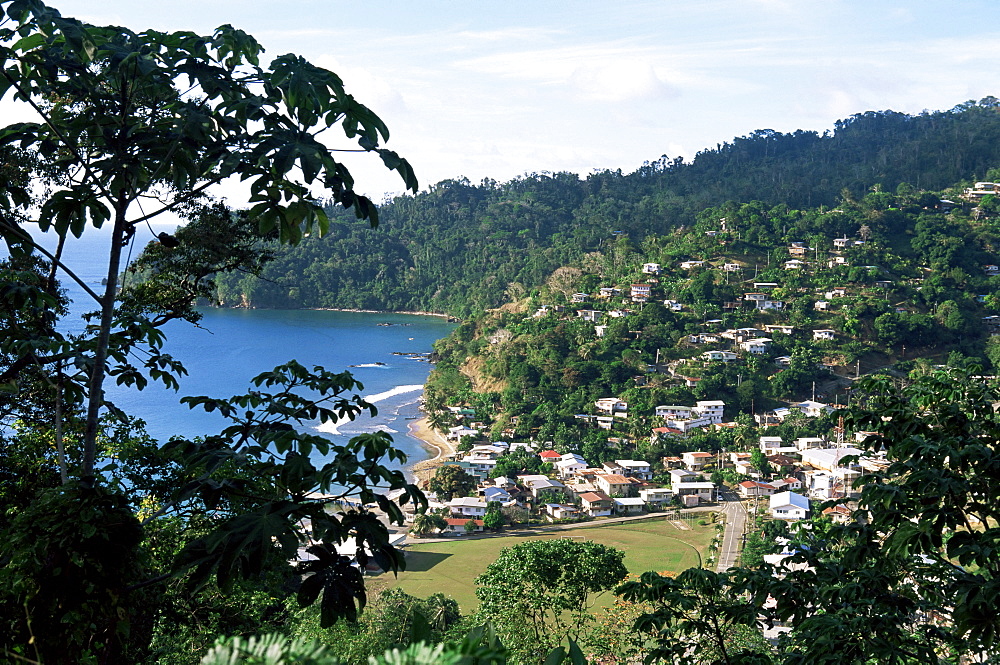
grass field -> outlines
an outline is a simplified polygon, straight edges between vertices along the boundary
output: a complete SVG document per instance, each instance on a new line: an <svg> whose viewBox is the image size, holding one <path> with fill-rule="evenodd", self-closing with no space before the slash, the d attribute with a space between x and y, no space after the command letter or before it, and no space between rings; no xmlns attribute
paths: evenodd
<svg viewBox="0 0 1000 665"><path fill-rule="evenodd" d="M649 570L678 572L698 564L698 552L704 558L715 531L713 526L698 526L697 522L691 522L691 530L682 530L660 516L647 520L535 534L465 540L460 537L443 539L439 542L415 544L406 548L407 569L396 580L390 575L379 575L372 587L398 585L409 594L423 598L439 591L456 600L464 613L471 612L477 605L473 580L495 560L501 548L529 540L570 537L589 540L625 551L625 564L630 573L638 574Z"/></svg>

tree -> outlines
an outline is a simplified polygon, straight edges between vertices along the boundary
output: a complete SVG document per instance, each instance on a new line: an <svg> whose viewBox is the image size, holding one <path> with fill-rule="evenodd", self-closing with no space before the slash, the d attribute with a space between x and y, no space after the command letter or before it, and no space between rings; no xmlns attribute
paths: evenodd
<svg viewBox="0 0 1000 665"><path fill-rule="evenodd" d="M492 501L487 504L487 510L483 518L484 527L498 532L504 525L504 516L500 502Z"/></svg>
<svg viewBox="0 0 1000 665"><path fill-rule="evenodd" d="M700 568L690 568L673 578L650 572L644 573L640 579L622 585L617 591L626 601L649 604L652 608L635 620L634 631L653 636L655 641L647 656L649 660L695 664L708 663L723 665L763 665L771 663L768 653L770 649L759 630L759 611L755 598L733 591L738 584L738 572L733 569L723 574Z"/></svg>
<svg viewBox="0 0 1000 665"><path fill-rule="evenodd" d="M453 464L447 464L438 468L435 474L428 483L428 489L436 494L441 501L449 501L456 496L468 496L476 487L476 480L462 468Z"/></svg>
<svg viewBox="0 0 1000 665"><path fill-rule="evenodd" d="M752 465L761 473L764 478L769 478L773 473L771 466L765 454L759 448L752 451L750 459Z"/></svg>
<svg viewBox="0 0 1000 665"><path fill-rule="evenodd" d="M558 646L567 638L577 640L594 622L592 611L596 599L603 593L612 589L625 578L627 572L623 564L624 552L597 543L560 539L556 540L531 541L502 549L497 559L475 580L477 597L480 601L480 614L494 623L505 645L518 655L521 662L541 660L545 652Z"/></svg>
<svg viewBox="0 0 1000 665"><path fill-rule="evenodd" d="M421 536L438 532L446 528L447 524L445 518L435 512L429 513L425 510L417 513L412 521L410 529L410 533L416 536Z"/></svg>
<svg viewBox="0 0 1000 665"><path fill-rule="evenodd" d="M51 322L61 307L53 286L57 272L78 282L97 305L92 324L83 336L40 335L24 326L2 340L0 380L12 404L45 391L53 407L60 486L41 490L3 533L0 601L6 649L52 662L117 661L138 659L148 634L138 619L157 585L184 575L193 585L207 584L210 574L225 591L239 578L259 576L273 555L287 562L304 539L317 559L303 566L299 601L310 604L323 594L323 622L354 616L365 603L363 580L333 546L355 537L361 564L371 557L394 571L401 563L384 526L367 510L326 511L332 500L311 498L314 491L378 502L394 521L402 521L398 506L375 494L374 486L403 488L405 501L422 497L400 473L383 467L382 458L402 459L386 435L364 435L341 447L293 427L302 421L350 418L372 407L350 392L360 386L349 376L291 363L256 377L253 392L230 400L190 398L190 406L223 412L233 425L200 441L175 441L156 453L165 477L149 477L142 522L134 486L117 479L129 473L98 468L106 433L104 413L125 420L104 398L106 378L141 389L151 379L175 388L184 368L162 351L161 324L176 318L193 318L192 300L205 291L205 279L217 271L259 265L258 243L272 236L293 244L308 233L325 233L330 224L320 198L325 193L373 225L379 220L372 202L354 192L354 178L317 135L338 125L359 150L377 155L415 191L418 185L407 162L379 145L389 134L380 119L345 92L339 77L292 55L279 56L266 68L259 65L260 46L247 34L225 25L209 36L86 25L34 0L0 3L0 90L38 115L38 121L13 124L0 132L0 149L19 146L46 165L30 179L12 177L0 193L0 232L16 262L40 252L52 265L42 285L24 280L30 270L3 274L3 292L18 295L17 309ZM150 285L159 275L190 275L192 282L161 280L161 287L118 292L122 255L140 224L171 211L249 242L204 242L206 231L158 235L164 251L150 255ZM105 290L100 296L61 262L62 247L91 226L111 225ZM203 532L191 535L166 569L148 569L149 525L174 513L210 517ZM243 214L207 205L206 191L231 177L250 182L252 209ZM60 243L54 254L42 249L29 232L32 226L57 233ZM71 450L61 439L79 423L80 437ZM315 449L332 461L317 469L308 458ZM222 255L197 258L208 247L225 249ZM296 526L311 519L311 534ZM121 456L122 467L138 461Z"/></svg>

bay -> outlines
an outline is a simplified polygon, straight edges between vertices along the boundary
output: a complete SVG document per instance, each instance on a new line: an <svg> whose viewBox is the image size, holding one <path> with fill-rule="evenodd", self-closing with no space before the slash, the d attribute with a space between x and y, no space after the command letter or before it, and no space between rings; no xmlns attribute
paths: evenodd
<svg viewBox="0 0 1000 665"><path fill-rule="evenodd" d="M152 383L143 391L113 385L113 379L106 384L106 396L128 414L144 419L149 434L162 442L174 437L188 438L215 433L228 423L219 415L179 404L183 395L227 397L248 392L251 378L293 359L307 367L321 366L331 371L350 371L365 387L359 392L378 407L377 416L361 415L357 420L324 428L323 434L336 443L345 443L352 435L383 430L392 436L396 447L408 455L407 466L431 456L422 441L408 434L408 423L420 416L419 401L431 364L414 356L432 351L433 342L447 335L455 325L440 317L408 314L302 310L248 310L203 308L199 327L177 320L166 325L164 351L181 361L189 373L181 378L178 393ZM109 233L91 228L81 239L70 239L63 260L91 288L100 293L100 282L105 272ZM82 314L96 308L81 286L61 276L72 303L69 314L60 325L66 333L83 330ZM54 239L45 238L45 245L54 246Z"/></svg>

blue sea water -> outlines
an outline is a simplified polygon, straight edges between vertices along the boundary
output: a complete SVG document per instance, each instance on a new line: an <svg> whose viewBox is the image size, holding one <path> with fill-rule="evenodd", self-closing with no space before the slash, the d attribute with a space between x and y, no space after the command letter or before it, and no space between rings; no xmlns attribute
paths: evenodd
<svg viewBox="0 0 1000 665"><path fill-rule="evenodd" d="M248 392L251 378L293 359L310 368L318 365L335 372L349 370L365 387L359 392L376 405L379 414L318 429L334 442L344 442L356 434L381 430L390 433L397 447L408 455L407 466L430 456L421 441L408 435L408 424L419 416L419 399L431 365L427 362L395 353L428 353L434 341L447 335L454 326L438 316L303 310L244 310L205 308L199 328L178 320L165 326L165 351L181 361L187 370L178 393L151 383L143 392L106 383L106 396L128 414L145 419L148 433L162 442L172 437L191 437L213 433L228 424L219 414L190 409L178 401L184 395L227 397ZM90 229L81 239L75 239L65 249L64 260L84 282L99 294L106 267L108 232ZM95 308L81 287L61 275L62 282L73 301L70 314L62 324L66 331L80 331L84 325L80 315ZM309 423L309 427L318 428L320 423Z"/></svg>

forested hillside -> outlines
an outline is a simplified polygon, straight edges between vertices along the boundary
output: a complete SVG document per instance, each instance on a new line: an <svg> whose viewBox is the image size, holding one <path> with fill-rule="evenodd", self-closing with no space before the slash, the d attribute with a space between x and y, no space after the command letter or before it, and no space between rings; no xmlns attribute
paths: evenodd
<svg viewBox="0 0 1000 665"><path fill-rule="evenodd" d="M373 230L342 214L325 238L308 238L296 247L282 247L261 278L236 273L219 278L218 297L224 305L259 307L319 307L446 312L463 317L523 296L557 269L623 235L635 241L695 223L701 210L730 201L759 201L770 206L785 205L793 218L796 210L837 206L842 197L861 199L876 185L883 192L944 189L966 181L989 178L988 170L1000 163L1000 101L990 98L946 111L911 116L890 111L859 114L836 124L833 131L780 133L762 129L698 154L690 163L663 157L627 175L619 171L601 171L582 177L571 173L533 174L504 183L490 181L474 184L462 179L443 181L418 194L398 197L381 207L381 226Z"/></svg>

